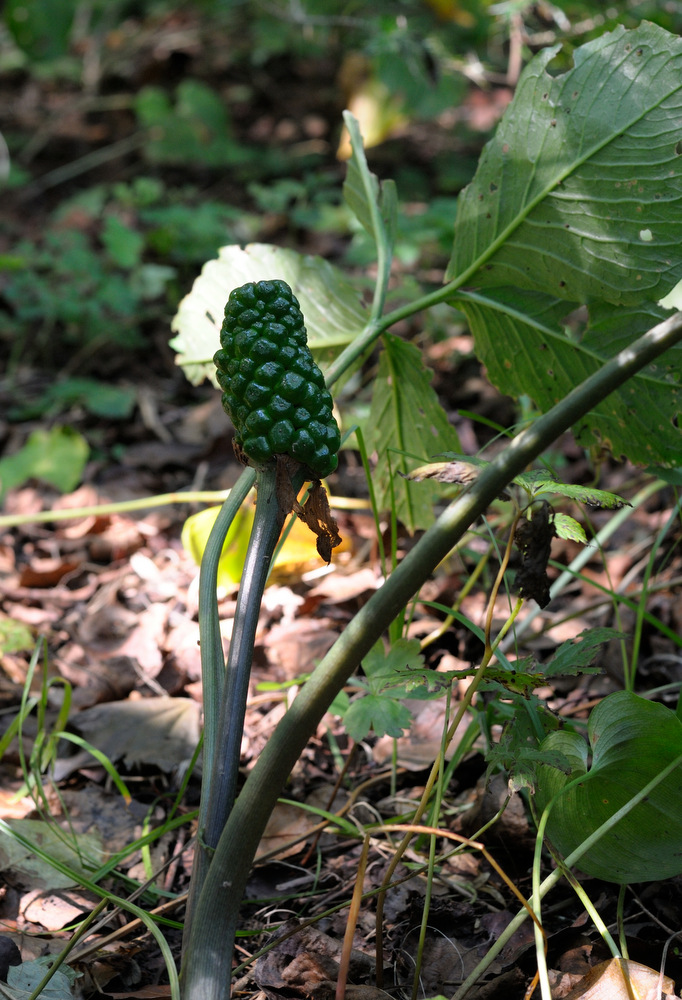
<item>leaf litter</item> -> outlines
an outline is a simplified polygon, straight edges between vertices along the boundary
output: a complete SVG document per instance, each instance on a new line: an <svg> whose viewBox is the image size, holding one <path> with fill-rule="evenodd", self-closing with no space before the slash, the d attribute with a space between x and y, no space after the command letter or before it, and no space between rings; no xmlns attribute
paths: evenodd
<svg viewBox="0 0 682 1000"><path fill-rule="evenodd" d="M73 727L107 755L136 790L130 807L107 785L105 772L94 758L65 744L56 758L51 780L62 786L63 805L51 794L56 820L70 829L96 830L100 840L87 851L102 858L140 837L149 794L173 794L195 749L199 731L195 567L178 548L180 521L147 515L135 523L138 544L109 563L92 562L90 531L70 534L71 557L78 565L73 578L48 586L16 589L17 566L2 583L2 595L11 613L23 605L33 634L47 634L51 670L74 684ZM243 745L243 765L247 771L285 706L289 691L312 669L358 606L376 586L376 569L349 556L326 581L277 583L264 603L254 663L252 692ZM318 788L317 806L331 814L344 810L347 797L332 794L339 768L329 751L331 737L345 757L347 748L339 718L328 715L294 772L287 797L301 804L275 813L261 851L270 854L277 843L289 867L286 881L275 859L256 868L260 898L283 894L301 921L349 897L355 872L353 843L309 810L311 789ZM427 948L432 990L460 981L491 937L486 929L494 915L511 917L503 887L474 854L445 861L436 883ZM425 768L438 750L444 701L411 702L415 722L398 741L398 797L390 795L390 776L383 776L339 815L357 825L413 808L423 786ZM2 911L19 942L25 929L41 927L53 935L50 950L58 951L63 941L62 927L88 904L89 894L68 900L38 887L36 874L10 858L3 863L18 888ZM457 830L473 832L497 811L506 795L503 781L498 799L483 807L491 792L476 744L459 768L448 796ZM422 877L411 877L405 888L396 887L383 930L399 981L409 982L414 923L423 907ZM529 865L532 834L519 796L493 830L489 843L498 845L523 889ZM277 973L290 978L290 988L326 996L335 973L334 959L321 959L304 937L297 970ZM346 783L361 789L377 767L391 763L393 739L372 742L372 760L356 751ZM531 942L522 936L494 965L491 973L503 996L522 968ZM459 671L469 662L464 630L447 632L449 644L457 636L456 655L445 647L428 652L428 667ZM431 586L429 597L448 604L460 587L458 570L446 567ZM373 948L372 902L357 932L359 949L371 967ZM261 928L262 941L267 940L268 904L246 903L245 927ZM51 531L28 528L18 551L20 559L43 547ZM365 888L376 889L386 857L380 842L371 853ZM190 870L191 845L179 856L172 890L182 896ZM345 917L343 910L318 924L337 947ZM15 649L3 654L14 659L16 699L29 653ZM257 964L244 981L266 992L276 990ZM312 849L322 867L317 888L304 856ZM365 527L353 530L354 515L343 514L344 527L359 543ZM588 604L570 634L576 636L591 620ZM679 604L662 605L664 591L657 609L671 623ZM161 864L181 843L171 838L156 861ZM581 680L584 700L597 690L586 673ZM185 805L196 802L197 778L191 779ZM481 612L474 599L464 605L475 621ZM555 710L564 703L558 679L553 702ZM111 824L114 816L129 817L116 834ZM120 863L134 872L140 852ZM228 621L234 605L228 596L221 604ZM584 585L576 593L577 604L590 592ZM637 535L647 527L643 518L634 522ZM52 718L60 705L57 698L47 710ZM105 517L97 522L97 533L108 527ZM315 889L301 894L296 881ZM416 851L411 862L418 866L424 858ZM372 976L358 973L369 989ZM601 952L598 940L592 949L596 960ZM83 808L100 799L96 812ZM435 621L425 616L427 632ZM462 937L462 922L471 929Z"/></svg>
<svg viewBox="0 0 682 1000"><path fill-rule="evenodd" d="M0 612L10 625L0 631L2 734L17 713L34 643L46 638L48 690L44 731L56 723L66 681L74 688L69 726L113 760L133 795L126 805L98 760L62 740L43 779L44 798L30 798L21 767L35 746L36 726L31 716L1 762L0 820L23 824L37 843L70 838L69 860L102 865L136 843L101 883L123 894L152 875L150 909L168 894L182 902L191 867L193 820L163 836L148 855L139 838L170 815L198 737L200 693L196 568L179 545L185 510L140 515L96 515L48 526L34 524L0 535ZM282 847L280 855L256 866L245 905L241 959L269 941L275 948L241 975L245 993L331 997L360 853L355 828L414 810L440 739L445 711L442 700L410 702L414 723L396 740L371 736L353 749L337 716L326 716L294 771L286 797L299 804L274 815L270 832ZM327 577L302 580L301 564L267 593L260 624L242 752L243 769L247 772L299 685L381 580L372 525L363 515L333 511L352 544ZM654 534L671 514L671 495L665 493L619 532L606 573L600 559L593 558L570 589L546 609L545 625L526 645L540 668L560 642L574 640L586 627L616 625L622 633L597 655L602 674L549 678L541 694L559 716L584 719L590 705L623 683L619 645L634 634L639 586ZM137 419L122 462L108 470L85 469L93 481L62 498L43 485L18 488L7 494L6 513L93 505L185 487L198 461L209 463L212 483L229 488L236 470L226 469L218 401L207 395L179 414L160 394L153 404L163 420ZM427 933L426 994L451 994L514 915L516 901L479 853L467 851L439 861ZM62 927L96 899L94 894L55 884L54 868L24 855L4 860L0 910L6 941L19 946L24 972L45 951L56 955L70 936ZM600 974L604 948L574 897L557 890L545 910L550 966L557 996L587 996L577 977ZM137 927L81 961L83 995L166 997L156 951ZM389 892L385 914L385 980L409 988L425 889L423 845L413 845ZM445 791L445 822L455 830L472 832L497 813L508 792L498 774L488 781L477 741L458 766ZM678 879L644 887L626 900L631 952L656 969L682 903ZM522 796L517 793L489 836L497 857L525 894L530 894L530 832ZM491 968L489 980L468 995L488 1000L522 995L534 968L532 933L528 923L513 937ZM498 421L506 403L477 374L453 380L450 345L434 386L453 412L472 407ZM349 999L368 1000L387 995L373 986L375 943L374 902L366 900L356 928ZM682 661L669 638L649 622L643 633L641 676L650 687L679 683ZM682 633L678 553L660 566L647 608L671 633ZM464 670L480 656L480 645L456 621L426 652L428 668L445 672ZM470 554L448 560L423 591L428 600L452 607L482 548L474 538ZM388 843L376 837L372 844L363 887L375 892L392 854ZM592 583L629 594L636 607L621 607L618 624ZM609 924L615 920L615 895L610 887L591 881L587 885ZM579 551L574 538L551 539L551 558L565 564ZM558 572L542 551L535 559L541 597ZM561 442L575 482L584 482L585 461L580 450ZM484 605L474 592L460 606L462 614L480 626ZM463 420L457 434L472 455L481 442L471 421ZM630 473L607 470L609 488L632 496ZM197 804L198 778L190 778L178 812L190 814ZM234 603L227 591L220 602L227 643ZM475 464L448 471L454 484L466 486ZM284 933L315 917L317 924L285 942ZM595 508L588 518L596 530L612 515ZM496 628L509 613L502 598L493 610ZM477 96L488 113L502 92ZM673 954L668 969L682 983L682 962ZM433 622L433 609L417 605L416 620ZM98 948L112 926L100 928L90 942ZM402 533L397 540L398 556L413 543ZM172 927L167 933L177 954L180 933ZM38 697L42 685L36 672L29 692ZM337 817L325 825L312 807ZM480 708L502 696L483 692ZM334 489L354 495L351 479ZM455 682L455 699L468 681L463 677ZM502 727L496 723L490 737L502 740Z"/></svg>

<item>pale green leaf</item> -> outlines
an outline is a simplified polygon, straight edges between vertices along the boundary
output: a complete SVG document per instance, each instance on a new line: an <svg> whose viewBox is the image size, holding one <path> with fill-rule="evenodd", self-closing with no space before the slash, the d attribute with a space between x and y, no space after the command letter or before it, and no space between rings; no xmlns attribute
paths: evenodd
<svg viewBox="0 0 682 1000"><path fill-rule="evenodd" d="M24 622L7 616L1 615L0 620L0 656L9 653L30 650L35 646L35 639L31 630Z"/></svg>
<svg viewBox="0 0 682 1000"><path fill-rule="evenodd" d="M424 666L424 661L419 640L402 638L397 640L386 650L382 640L376 643L362 661L363 670L367 677L378 680L383 684L397 672L412 669L416 670Z"/></svg>
<svg viewBox="0 0 682 1000"><path fill-rule="evenodd" d="M359 124L352 114L344 112L344 120L350 136L352 154L348 162L346 178L343 187L344 200L365 230L373 239L376 245L385 244L389 254L394 241L397 224L397 191L394 181L386 180L380 184L376 176L368 170Z"/></svg>
<svg viewBox="0 0 682 1000"><path fill-rule="evenodd" d="M218 258L208 262L195 282L190 293L181 301L170 328L177 334L169 343L178 354L176 360L192 383L197 385L207 377L216 384L213 355L220 346L219 336L226 304L231 290L251 281L283 279L291 286L300 303L305 320L309 346L314 353L335 351L352 341L366 324L368 314L359 299L357 291L350 285L340 271L319 257L302 255L294 251L266 244L251 244L244 247L230 245L220 249Z"/></svg>
<svg viewBox="0 0 682 1000"><path fill-rule="evenodd" d="M40 429L33 432L24 446L19 451L0 460L0 501L8 490L18 486L30 479L38 479L51 485L61 492L66 493L74 489L80 481L89 453L89 447L86 440L79 433L68 427L55 426L49 431Z"/></svg>
<svg viewBox="0 0 682 1000"><path fill-rule="evenodd" d="M554 519L554 526L557 537L559 538L578 542L582 544L587 544L587 538L583 527L571 516L561 512L555 512Z"/></svg>
<svg viewBox="0 0 682 1000"><path fill-rule="evenodd" d="M383 339L384 346L375 382L370 415L364 430L369 450L376 450L378 457L374 479L377 503L381 510L393 507L399 520L411 531L427 527L434 520L432 496L423 488L395 475L398 471L407 474L414 457L425 459L448 450L460 451L457 433L448 420L431 385L431 373L424 367L418 347L387 334Z"/></svg>
<svg viewBox="0 0 682 1000"><path fill-rule="evenodd" d="M534 58L521 76L515 96L493 138L485 147L474 179L458 200L454 248L446 279L465 275L468 286L509 286L548 293L578 303L597 299L621 305L660 299L682 278L682 257L678 251L682 221L682 159L679 152L682 129L682 39L646 21L632 32L620 27L574 50L574 68L554 77L546 70L559 47L545 49Z"/></svg>

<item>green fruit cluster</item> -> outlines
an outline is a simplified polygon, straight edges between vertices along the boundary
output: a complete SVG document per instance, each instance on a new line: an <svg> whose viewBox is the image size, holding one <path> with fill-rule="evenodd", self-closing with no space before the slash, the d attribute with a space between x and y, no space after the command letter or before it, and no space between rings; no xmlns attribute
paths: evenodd
<svg viewBox="0 0 682 1000"><path fill-rule="evenodd" d="M337 467L340 434L332 409L332 398L325 386L324 377L312 357L299 304L288 284L280 279L248 283L230 292L220 336L221 348L214 356L219 384L223 391L222 404L234 424L237 444L255 464L267 463L280 453L290 455L309 470L312 478L324 478Z"/></svg>

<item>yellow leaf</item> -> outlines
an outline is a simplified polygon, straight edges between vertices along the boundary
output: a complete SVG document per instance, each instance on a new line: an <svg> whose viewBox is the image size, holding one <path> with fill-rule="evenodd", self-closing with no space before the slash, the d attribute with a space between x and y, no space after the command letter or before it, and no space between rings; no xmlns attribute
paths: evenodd
<svg viewBox="0 0 682 1000"><path fill-rule="evenodd" d="M299 519L294 519L290 528L286 524L283 533L285 540L278 551L268 583L286 583L300 578L302 574L320 565L320 557L317 552L315 535ZM240 582L254 514L254 507L245 505L240 510L234 520L227 535L219 564L218 577L218 586L228 590L234 588ZM199 566L211 530L219 513L220 507L213 507L190 516L183 527L181 539L184 548ZM347 541L334 549L335 553L348 550L350 546Z"/></svg>

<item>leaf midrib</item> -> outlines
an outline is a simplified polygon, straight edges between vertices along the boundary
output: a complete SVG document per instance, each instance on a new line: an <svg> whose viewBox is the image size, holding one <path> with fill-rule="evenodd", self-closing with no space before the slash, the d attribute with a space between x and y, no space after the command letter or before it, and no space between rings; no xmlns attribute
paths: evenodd
<svg viewBox="0 0 682 1000"><path fill-rule="evenodd" d="M551 328L538 321L527 316L519 310L489 298L480 293L467 291L461 292L455 297L461 301L470 301L476 304L506 315L521 322L525 325L533 328L565 347L572 346L586 357L591 359L599 366L611 356L602 355L595 351L585 347L583 343L568 340L561 332ZM634 377L638 380L643 380L652 383L659 388L663 380L647 373L647 369L643 369ZM570 312L571 306L576 306L580 304L566 301L567 312Z"/></svg>
<svg viewBox="0 0 682 1000"><path fill-rule="evenodd" d="M681 84L670 89L655 102L650 104L638 115L631 118L619 131L610 133L603 141L594 144L580 157L573 161L570 166L560 171L556 178L542 189L538 193L519 214L498 236L480 256L463 272L449 281L447 287L452 290L458 289L492 257L507 241L532 212L556 187L604 148L627 132L639 121L658 107L673 94L679 92L682 88ZM535 161L526 186L529 187L536 172L536 161ZM564 76L564 86L565 88L569 73Z"/></svg>

